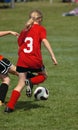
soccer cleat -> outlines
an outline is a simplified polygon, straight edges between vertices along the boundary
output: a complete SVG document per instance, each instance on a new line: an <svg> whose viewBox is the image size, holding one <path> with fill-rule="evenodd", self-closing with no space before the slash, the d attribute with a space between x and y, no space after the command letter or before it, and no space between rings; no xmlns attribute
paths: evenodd
<svg viewBox="0 0 78 130"><path fill-rule="evenodd" d="M0 106L3 106L4 104L0 99Z"/></svg>
<svg viewBox="0 0 78 130"><path fill-rule="evenodd" d="M13 109L12 109L8 107L6 107L4 111L4 112L9 113L13 112Z"/></svg>
<svg viewBox="0 0 78 130"><path fill-rule="evenodd" d="M25 82L26 84L26 95L29 97L33 96L32 95L33 84L30 82L31 81L27 79Z"/></svg>

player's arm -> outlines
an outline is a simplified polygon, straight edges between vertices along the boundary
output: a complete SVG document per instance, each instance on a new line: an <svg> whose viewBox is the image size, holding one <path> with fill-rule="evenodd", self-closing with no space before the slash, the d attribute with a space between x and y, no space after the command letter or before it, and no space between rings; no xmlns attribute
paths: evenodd
<svg viewBox="0 0 78 130"><path fill-rule="evenodd" d="M19 35L19 33L12 31L0 31L0 36L4 36L10 34L11 34L18 37Z"/></svg>
<svg viewBox="0 0 78 130"><path fill-rule="evenodd" d="M53 51L51 46L50 45L50 44L47 39L43 39L42 41L45 47L46 47L50 54L51 55L51 59L52 59L55 65L57 65L58 64Z"/></svg>

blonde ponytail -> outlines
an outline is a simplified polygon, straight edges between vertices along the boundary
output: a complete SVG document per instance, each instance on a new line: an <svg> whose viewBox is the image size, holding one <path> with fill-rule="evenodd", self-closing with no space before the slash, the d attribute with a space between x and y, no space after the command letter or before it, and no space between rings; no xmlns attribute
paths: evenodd
<svg viewBox="0 0 78 130"><path fill-rule="evenodd" d="M29 17L29 19L26 23L26 30L29 30L31 28L34 23L35 22L40 23L41 22L43 17L41 12L38 10L32 10L34 11L30 12Z"/></svg>
<svg viewBox="0 0 78 130"><path fill-rule="evenodd" d="M26 25L25 25L27 30L29 30L33 24L34 22L35 21L31 18L27 21Z"/></svg>

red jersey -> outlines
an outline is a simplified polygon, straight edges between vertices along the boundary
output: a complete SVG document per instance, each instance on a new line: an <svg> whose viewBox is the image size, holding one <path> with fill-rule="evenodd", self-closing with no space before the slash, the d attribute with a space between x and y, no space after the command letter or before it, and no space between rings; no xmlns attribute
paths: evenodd
<svg viewBox="0 0 78 130"><path fill-rule="evenodd" d="M38 24L34 24L28 31L24 30L21 32L19 37L18 40L19 49L18 54L19 58L18 59L17 66L19 66L27 68L37 69L42 67L43 65L41 50L41 45L42 39L45 39L46 37L46 29L42 26Z"/></svg>

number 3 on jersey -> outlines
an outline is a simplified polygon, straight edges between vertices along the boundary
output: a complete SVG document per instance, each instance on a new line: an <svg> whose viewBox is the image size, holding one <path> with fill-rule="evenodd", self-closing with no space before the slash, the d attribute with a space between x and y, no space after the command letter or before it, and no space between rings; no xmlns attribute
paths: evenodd
<svg viewBox="0 0 78 130"><path fill-rule="evenodd" d="M28 53L32 52L33 48L33 39L31 37L27 37L27 39L26 37L24 42L26 43L28 41L27 46L28 47L23 49L24 53Z"/></svg>

